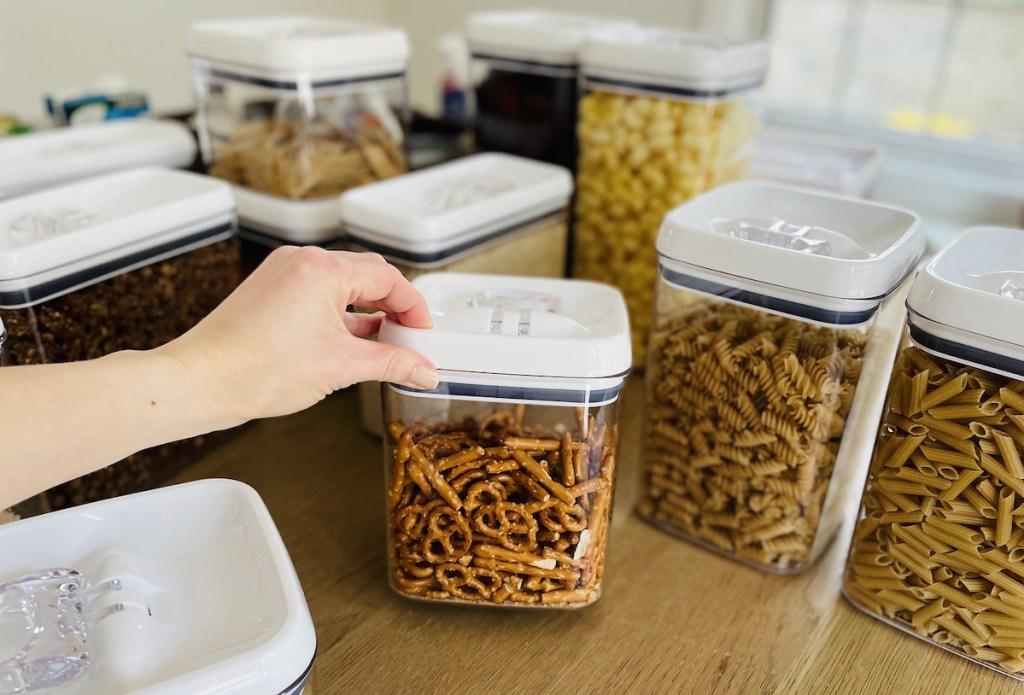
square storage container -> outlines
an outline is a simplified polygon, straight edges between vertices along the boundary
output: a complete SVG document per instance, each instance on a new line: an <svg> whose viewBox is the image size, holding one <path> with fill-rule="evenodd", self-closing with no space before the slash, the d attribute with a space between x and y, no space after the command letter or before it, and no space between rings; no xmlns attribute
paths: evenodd
<svg viewBox="0 0 1024 695"><path fill-rule="evenodd" d="M784 128L768 127L762 129L756 138L754 157L749 170L749 178L823 189L830 192L857 197L866 197L874 187L883 157L880 149L868 143L813 132Z"/></svg>
<svg viewBox="0 0 1024 695"><path fill-rule="evenodd" d="M881 390L891 358L883 349L875 316L906 278L925 248L917 216L889 206L768 184L737 183L712 191L668 214L658 239L660 275L648 363L645 429L645 470L640 514L655 525L703 546L765 570L791 573L805 568L825 549L862 481L869 455L861 446L854 422L878 422L882 404ZM898 326L887 340L894 351Z"/></svg>
<svg viewBox="0 0 1024 695"><path fill-rule="evenodd" d="M658 267L654 244L663 217L670 209L720 184L745 177L752 153L752 143L758 127L757 99L767 71L768 51L764 42L735 42L681 31L634 27L593 34L583 43L580 62L582 96L578 120L579 158L574 228L574 276L612 283L622 290L630 310L634 360L643 365Z"/></svg>
<svg viewBox="0 0 1024 695"><path fill-rule="evenodd" d="M467 24L467 38L472 56L476 94L474 135L476 149L484 151L499 151L557 164L573 170L576 165L576 125L579 49L588 34L612 26L624 26L625 22L588 14L533 10L472 13Z"/></svg>
<svg viewBox="0 0 1024 695"><path fill-rule="evenodd" d="M385 450L389 575L393 590L410 598L477 605L572 608L588 605L600 596L610 516L618 438L618 398L631 362L626 311L620 292L606 285L578 281L446 273L423 275L412 283L425 297L433 317L433 329L409 329L385 319L379 340L413 349L430 359L439 369L440 385L432 391L417 391L391 384L383 385L388 436Z"/></svg>
<svg viewBox="0 0 1024 695"><path fill-rule="evenodd" d="M228 184L201 175L162 169L140 169L105 175L0 202L0 314L9 334L4 349L9 366L89 360L124 349L145 350L167 343L188 330L219 304L240 282L239 260L234 231L234 202ZM47 492L47 506L57 508L144 489L195 458L209 442L228 435L219 434L171 443L134 454L122 462Z"/></svg>
<svg viewBox="0 0 1024 695"><path fill-rule="evenodd" d="M235 185L233 191L237 206L239 242L245 274L251 273L275 248L284 245L314 245L326 247L339 245L342 233L338 218L338 199L334 196L313 200L291 200L254 191Z"/></svg>
<svg viewBox="0 0 1024 695"><path fill-rule="evenodd" d="M842 585L846 597L860 609L908 633L1018 679L1024 679L1024 445L1024 229L973 228L949 245L916 276L908 298L906 328L892 374L885 408Z"/></svg>
<svg viewBox="0 0 1024 695"><path fill-rule="evenodd" d="M405 132L408 119L405 74L409 51L405 34L399 29L306 16L278 16L197 22L190 27L187 41L198 99L198 133L202 155L210 174L256 191L289 199L310 199L334 195L355 186L403 173L406 169Z"/></svg>

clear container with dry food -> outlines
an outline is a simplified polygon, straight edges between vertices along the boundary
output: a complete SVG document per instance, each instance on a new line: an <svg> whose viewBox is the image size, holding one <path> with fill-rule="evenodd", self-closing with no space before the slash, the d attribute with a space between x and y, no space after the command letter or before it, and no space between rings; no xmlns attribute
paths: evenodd
<svg viewBox="0 0 1024 695"><path fill-rule="evenodd" d="M674 30L632 27L591 35L582 46L580 64L582 90L578 123L579 157L574 225L574 276L612 283L622 290L630 310L634 360L643 365L657 275L655 241L663 217L669 210L715 186L745 177L758 124L757 99L767 71L768 51L763 42L735 42Z"/></svg>
<svg viewBox="0 0 1024 695"><path fill-rule="evenodd" d="M1024 679L1024 401L1024 229L973 228L952 243L919 273L908 295L906 327L889 385L887 398L842 586L846 597L860 609L908 633L1018 679Z"/></svg>
<svg viewBox="0 0 1024 695"><path fill-rule="evenodd" d="M96 358L120 350L147 350L179 337L219 304L240 282L239 257L234 235L235 217L230 185L208 177L179 171L145 168L101 176L0 202L0 317L9 332L4 345L7 365L58 363ZM61 508L152 487L227 434L219 434L176 442L139 452L114 465L46 492L45 507Z"/></svg>
<svg viewBox="0 0 1024 695"><path fill-rule="evenodd" d="M400 29L307 16L277 16L197 22L190 27L187 41L198 99L198 133L202 156L210 174L261 193L292 200L303 200L335 195L349 188L406 172L405 132L408 119L405 73L409 51L406 36Z"/></svg>
<svg viewBox="0 0 1024 695"><path fill-rule="evenodd" d="M737 183L715 190L670 212L658 238L660 277L648 360L644 480L639 512L646 519L669 532L764 570L793 573L808 567L828 544L847 512L852 514L870 455L870 434L881 413L884 385L899 335L901 316L881 321L882 313L899 303L891 301L924 251L924 237L916 215L884 205L769 184Z"/></svg>
<svg viewBox="0 0 1024 695"><path fill-rule="evenodd" d="M595 15L531 9L473 13L467 21L467 38L472 55L476 92L474 140L477 150L504 152L549 162L575 170L577 157L575 128L577 115L579 49L588 34L612 26L623 26L625 22Z"/></svg>
<svg viewBox="0 0 1024 695"><path fill-rule="evenodd" d="M352 250L380 252L410 280L425 272L440 271L547 277L563 276L567 245L567 211L573 188L571 173L562 167L499 153L483 153L348 192L341 197L341 223ZM364 428L380 437L380 391L374 383L360 385Z"/></svg>
<svg viewBox="0 0 1024 695"><path fill-rule="evenodd" d="M609 526L618 438L618 398L631 362L626 309L620 293L610 286L580 281L445 273L423 275L412 284L425 296L433 317L433 329L408 329L386 319L380 331L380 341L411 348L428 357L439 369L440 385L432 391L417 391L391 384L384 385L387 438L385 449L389 576L394 591L411 598L478 605L573 608L589 605L600 596Z"/></svg>

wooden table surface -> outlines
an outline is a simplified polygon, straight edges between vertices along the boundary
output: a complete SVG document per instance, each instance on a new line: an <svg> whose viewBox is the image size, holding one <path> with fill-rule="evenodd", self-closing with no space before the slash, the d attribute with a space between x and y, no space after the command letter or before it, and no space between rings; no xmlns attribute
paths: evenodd
<svg viewBox="0 0 1024 695"><path fill-rule="evenodd" d="M850 532L848 525L815 567L799 576L768 575L687 544L648 525L632 513L639 481L641 381L633 378L626 395L622 445L603 594L597 604L575 611L480 608L417 603L391 592L386 576L383 464L380 442L360 430L357 390L339 393L301 414L252 424L171 483L217 476L241 480L256 488L269 507L302 582L318 635L318 695L341 693L618 693L1024 693L1024 684L910 637L853 609L840 595L840 579Z"/></svg>

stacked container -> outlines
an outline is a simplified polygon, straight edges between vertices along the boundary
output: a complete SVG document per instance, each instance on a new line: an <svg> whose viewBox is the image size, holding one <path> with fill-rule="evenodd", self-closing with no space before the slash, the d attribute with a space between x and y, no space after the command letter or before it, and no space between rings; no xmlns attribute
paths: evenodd
<svg viewBox="0 0 1024 695"><path fill-rule="evenodd" d="M669 213L659 234L660 276L648 364L645 473L640 515L668 531L759 568L781 572L799 571L809 565L828 543L860 485L869 456L859 423L876 423L882 407L881 392L891 360L882 347L888 342L894 351L899 329L880 331L875 316L909 274L924 250L924 238L915 215L887 206L775 185L738 183L715 190Z"/></svg>
<svg viewBox="0 0 1024 695"><path fill-rule="evenodd" d="M426 299L434 320L432 330L410 329L385 319L379 340L413 349L430 359L439 369L440 385L432 391L417 391L385 384L385 398L389 573L392 587L401 594L418 599L486 605L571 608L587 605L600 597L618 441L617 401L631 361L626 310L620 293L608 286L580 281L441 273L422 276L413 283Z"/></svg>
<svg viewBox="0 0 1024 695"><path fill-rule="evenodd" d="M240 278L238 253L234 238L234 205L229 185L203 176L161 169L140 169L110 174L0 202L0 316L7 328L6 361L12 365L68 362L94 358L125 349L145 350L167 343L191 328L234 289ZM47 501L50 507L63 507L149 487L200 452L208 436L141 451L117 465L51 490Z"/></svg>
<svg viewBox="0 0 1024 695"><path fill-rule="evenodd" d="M934 259L916 278L907 301L908 314L901 347L890 382L887 401L847 565L843 592L856 606L894 626L975 661L1018 678L1024 677L1024 470L1024 238L1024 229L977 228L968 230Z"/></svg>
<svg viewBox="0 0 1024 695"><path fill-rule="evenodd" d="M575 276L609 282L622 289L630 309L635 360L642 364L650 319L656 272L654 242L663 217L671 208L715 186L745 176L758 123L755 99L765 78L768 56L766 45L760 42L739 43L676 31L636 27L611 30L590 36L581 49L580 65L582 90L578 120L579 156L575 226Z"/></svg>

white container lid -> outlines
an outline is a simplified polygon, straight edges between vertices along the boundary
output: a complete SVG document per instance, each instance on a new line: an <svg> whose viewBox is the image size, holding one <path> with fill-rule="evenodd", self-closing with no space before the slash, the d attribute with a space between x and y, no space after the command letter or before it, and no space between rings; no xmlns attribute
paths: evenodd
<svg viewBox="0 0 1024 695"><path fill-rule="evenodd" d="M398 28L305 15L287 15L201 21L190 25L186 41L189 54L194 58L208 61L229 75L272 87L293 88L297 81L330 84L370 78L397 77L404 73L409 56L409 44L405 32Z"/></svg>
<svg viewBox="0 0 1024 695"><path fill-rule="evenodd" d="M378 337L381 342L407 347L425 356L439 369L441 384L433 391L409 391L413 394L448 398L497 399L537 402L583 403L607 402L615 398L632 363L627 310L621 293L611 286L587 281L453 273L428 273L412 281L427 301L433 320L433 329L410 329L385 318Z"/></svg>
<svg viewBox="0 0 1024 695"><path fill-rule="evenodd" d="M119 693L144 695L222 695L299 693L316 654L316 635L302 589L286 549L264 503L252 488L232 480L207 480L106 500L0 526L0 583L50 568L76 569L94 585L111 578L121 578L126 588L110 595L110 599L149 605L151 615L127 610L97 621L88 637L94 659L79 679L57 690L62 693Z"/></svg>
<svg viewBox="0 0 1024 695"><path fill-rule="evenodd" d="M853 140L792 129L765 127L758 133L748 177L823 189L844 195L863 197L870 191L876 181L882 158L882 151L873 145Z"/></svg>
<svg viewBox="0 0 1024 695"><path fill-rule="evenodd" d="M306 245L315 244L319 245L338 240L343 235L337 215L338 201L336 195L313 200L294 200L255 191L239 186L232 186L236 202L240 237L271 247L287 244Z"/></svg>
<svg viewBox="0 0 1024 695"><path fill-rule="evenodd" d="M0 139L0 199L103 173L143 166L188 167L196 156L196 143L189 129L179 122L142 119L122 119L107 122L35 132Z"/></svg>
<svg viewBox="0 0 1024 695"><path fill-rule="evenodd" d="M639 26L632 26L599 32L588 36L580 51L580 68L586 84L674 93L680 96L710 97L748 90L763 83L768 70L768 45L762 41L736 41L714 36L673 29Z"/></svg>
<svg viewBox="0 0 1024 695"><path fill-rule="evenodd" d="M934 258L915 278L907 303L912 339L925 349L975 366L1024 379L1024 230L1011 228L978 227L968 229Z"/></svg>
<svg viewBox="0 0 1024 695"><path fill-rule="evenodd" d="M564 167L500 153L483 153L349 190L342 194L340 200L341 223L347 235L358 244L404 263L426 266L443 263L534 222L558 213L567 207L573 188L572 174Z"/></svg>
<svg viewBox="0 0 1024 695"><path fill-rule="evenodd" d="M234 202L229 184L206 176L168 169L144 168L100 176L0 202L0 307L11 309L34 305L129 271L230 237L234 231Z"/></svg>
<svg viewBox="0 0 1024 695"><path fill-rule="evenodd" d="M705 293L826 324L859 324L869 319L883 299L909 275L925 249L925 237L918 217L910 212L884 204L776 184L741 182L716 188L668 212L656 241L665 281Z"/></svg>
<svg viewBox="0 0 1024 695"><path fill-rule="evenodd" d="M579 50L587 36L595 31L616 27L632 26L632 21L583 13L549 11L540 9L522 9L510 11L482 12L470 14L467 24L467 39L471 52L477 57L541 63L546 65L575 66L579 61Z"/></svg>

